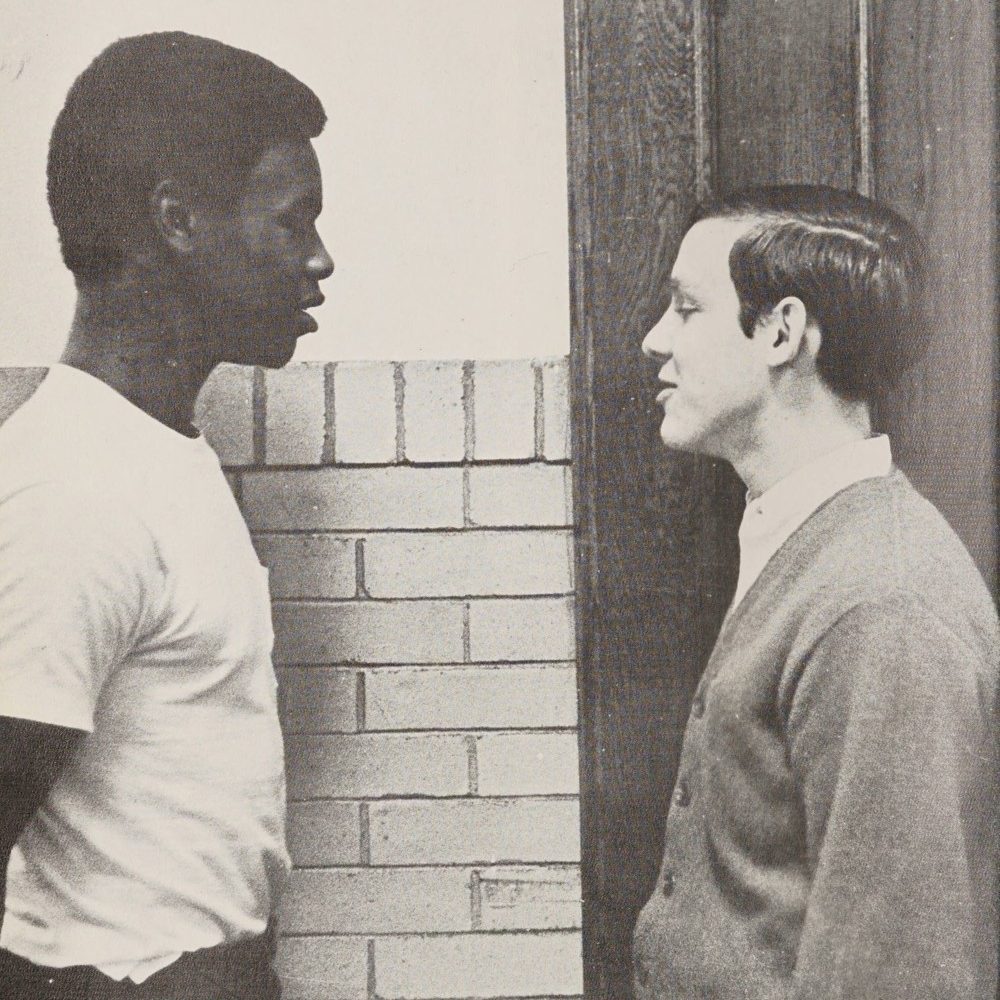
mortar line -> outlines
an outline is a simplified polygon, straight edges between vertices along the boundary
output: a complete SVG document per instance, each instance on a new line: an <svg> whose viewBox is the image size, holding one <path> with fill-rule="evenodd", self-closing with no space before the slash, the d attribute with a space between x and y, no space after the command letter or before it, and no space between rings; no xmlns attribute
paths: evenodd
<svg viewBox="0 0 1000 1000"><path fill-rule="evenodd" d="M252 435L252 446L253 464L259 466L266 465L266 379L264 369L256 366L253 370L251 391Z"/></svg>
<svg viewBox="0 0 1000 1000"><path fill-rule="evenodd" d="M367 591L365 577L365 538L357 538L355 541L355 599L370 599L370 595Z"/></svg>
<svg viewBox="0 0 1000 1000"><path fill-rule="evenodd" d="M534 449L533 460L544 460L545 440L544 399L544 380L542 364L538 361L533 361L532 365L534 376Z"/></svg>
<svg viewBox="0 0 1000 1000"><path fill-rule="evenodd" d="M356 675L356 724L358 728L358 732L365 732L367 724L366 713L366 680L364 671L358 671Z"/></svg>
<svg viewBox="0 0 1000 1000"><path fill-rule="evenodd" d="M463 613L463 660L466 664L472 662L471 651L471 605L467 600L463 605L462 609Z"/></svg>
<svg viewBox="0 0 1000 1000"><path fill-rule="evenodd" d="M375 939L369 938L367 942L367 995L370 1000L376 1000L375 952Z"/></svg>
<svg viewBox="0 0 1000 1000"><path fill-rule="evenodd" d="M481 878L479 870L473 870L470 876L471 898L471 929L473 932L482 930L482 911Z"/></svg>
<svg viewBox="0 0 1000 1000"><path fill-rule="evenodd" d="M473 797L478 796L478 790L479 782L477 749L478 737L469 735L466 739L466 745L468 757L468 771L469 793Z"/></svg>
<svg viewBox="0 0 1000 1000"><path fill-rule="evenodd" d="M361 865L365 867L371 867L371 844L369 802L362 802L359 810L360 852Z"/></svg>
<svg viewBox="0 0 1000 1000"><path fill-rule="evenodd" d="M394 385L394 398L396 425L396 463L405 463L406 451L405 422L404 417L405 391L405 375L402 363L396 362L393 369Z"/></svg>
<svg viewBox="0 0 1000 1000"><path fill-rule="evenodd" d="M474 418L475 404L474 369L474 361L464 361L462 370L464 430L464 457L466 462L474 461L475 451L475 422Z"/></svg>
<svg viewBox="0 0 1000 1000"><path fill-rule="evenodd" d="M335 389L335 379L336 363L332 362L324 365L324 437L321 458L322 465L330 465L336 462Z"/></svg>

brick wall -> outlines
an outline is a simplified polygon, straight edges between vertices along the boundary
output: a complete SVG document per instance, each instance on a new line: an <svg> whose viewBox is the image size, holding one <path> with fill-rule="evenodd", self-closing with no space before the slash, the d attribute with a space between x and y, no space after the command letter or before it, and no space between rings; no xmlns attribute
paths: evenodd
<svg viewBox="0 0 1000 1000"><path fill-rule="evenodd" d="M277 372L220 368L200 397L199 419L224 463L271 579L282 709L288 749L290 843L296 870L283 908L280 962L288 1000L576 996L581 993L578 794L566 361L533 361L298 364Z"/></svg>

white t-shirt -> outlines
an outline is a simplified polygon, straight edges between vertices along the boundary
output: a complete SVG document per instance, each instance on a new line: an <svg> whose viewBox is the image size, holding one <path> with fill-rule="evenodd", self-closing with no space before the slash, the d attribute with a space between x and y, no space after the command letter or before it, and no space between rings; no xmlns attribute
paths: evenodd
<svg viewBox="0 0 1000 1000"><path fill-rule="evenodd" d="M0 427L0 714L85 730L83 743L14 849L8 871L6 909L0 945L41 965L94 965L115 978L142 980L183 953L263 932L290 867L285 845L283 748L278 719L267 580L215 455L203 439L181 436L138 409L101 381L68 366L56 365L30 399Z"/></svg>

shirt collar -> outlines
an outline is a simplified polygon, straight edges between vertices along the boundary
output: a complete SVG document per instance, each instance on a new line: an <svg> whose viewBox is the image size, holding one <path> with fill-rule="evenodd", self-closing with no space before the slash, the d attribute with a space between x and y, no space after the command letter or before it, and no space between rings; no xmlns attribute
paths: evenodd
<svg viewBox="0 0 1000 1000"><path fill-rule="evenodd" d="M823 504L837 493L861 480L889 475L892 467L891 447L887 436L880 435L844 445L797 469L756 498L748 500L739 532L740 550L740 574L733 606L741 599L774 554L798 527Z"/></svg>

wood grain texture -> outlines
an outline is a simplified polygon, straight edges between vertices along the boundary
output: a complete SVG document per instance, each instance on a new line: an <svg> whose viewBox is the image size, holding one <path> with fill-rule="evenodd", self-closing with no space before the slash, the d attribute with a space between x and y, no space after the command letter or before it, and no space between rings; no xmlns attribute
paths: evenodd
<svg viewBox="0 0 1000 1000"><path fill-rule="evenodd" d="M680 0L569 0L566 7L569 79L575 489L577 524L578 627L580 674L585 989L589 998L630 996L632 927L653 886L660 861L663 827L691 696L734 584L736 507L732 479L709 462L665 451L658 437L655 366L640 354L641 338L666 307L666 280L698 180L691 4Z"/></svg>
<svg viewBox="0 0 1000 1000"><path fill-rule="evenodd" d="M926 358L880 401L880 423L892 436L897 460L919 489L941 509L963 539L997 593L996 449L997 445L997 389L996 166L995 31L993 5L987 0L877 0L874 5L872 107L876 195L915 222L927 241L933 263L928 299L930 319Z"/></svg>
<svg viewBox="0 0 1000 1000"><path fill-rule="evenodd" d="M857 86L855 67L856 9L848 0L741 0L725 5L717 21L716 72L718 131L718 187L729 190L753 184L799 181L851 187L854 176L854 129Z"/></svg>

